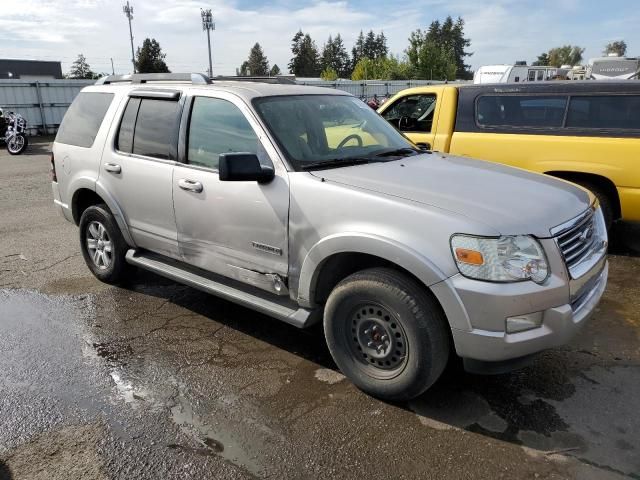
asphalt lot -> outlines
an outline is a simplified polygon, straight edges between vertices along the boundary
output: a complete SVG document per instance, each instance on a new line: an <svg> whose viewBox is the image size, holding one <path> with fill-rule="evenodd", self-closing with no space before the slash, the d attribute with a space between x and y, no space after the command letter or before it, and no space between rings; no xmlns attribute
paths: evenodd
<svg viewBox="0 0 640 480"><path fill-rule="evenodd" d="M93 278L84 264L78 246L77 229L54 213L48 177L47 142L33 144L24 156L14 157L0 151L0 479L10 479L335 478L568 478L593 479L640 478L640 258L631 253L640 236L633 227L620 228L610 260L610 282L595 318L569 346L542 354L532 366L514 373L489 377L468 375L452 367L426 395L408 404L387 404L360 393L336 371L318 328L303 331L202 293L140 271L123 287L106 286Z"/></svg>

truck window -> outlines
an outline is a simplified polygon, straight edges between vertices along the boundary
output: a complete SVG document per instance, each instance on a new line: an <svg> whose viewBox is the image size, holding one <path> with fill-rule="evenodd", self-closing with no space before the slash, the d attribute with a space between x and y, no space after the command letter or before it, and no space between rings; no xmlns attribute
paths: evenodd
<svg viewBox="0 0 640 480"><path fill-rule="evenodd" d="M576 96L571 98L565 127L603 129L625 129L640 130L640 95L600 95L598 96Z"/></svg>
<svg viewBox="0 0 640 480"><path fill-rule="evenodd" d="M112 93L87 92L81 92L73 102L66 113L60 126L56 137L55 142L88 148L92 146L96 136L114 96Z"/></svg>
<svg viewBox="0 0 640 480"><path fill-rule="evenodd" d="M173 101L150 99L142 99L139 107L134 135L133 153L168 160L177 160L177 139L179 127L179 102Z"/></svg>
<svg viewBox="0 0 640 480"><path fill-rule="evenodd" d="M479 97L476 108L476 120L478 125L482 127L491 127L495 126L506 127L562 127L567 100L566 96L539 96L488 95Z"/></svg>
<svg viewBox="0 0 640 480"><path fill-rule="evenodd" d="M399 99L389 108L382 114L385 119L401 131L408 132L431 132L432 129L433 119L437 99L435 94L417 94L403 97Z"/></svg>
<svg viewBox="0 0 640 480"><path fill-rule="evenodd" d="M219 154L234 152L258 153L258 137L242 112L231 102L220 99L204 97L196 97L193 104L189 126L187 163L210 168L218 170Z"/></svg>

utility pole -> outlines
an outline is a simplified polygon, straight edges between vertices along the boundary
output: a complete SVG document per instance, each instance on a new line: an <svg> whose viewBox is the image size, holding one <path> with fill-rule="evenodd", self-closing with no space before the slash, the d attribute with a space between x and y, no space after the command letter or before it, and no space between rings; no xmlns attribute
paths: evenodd
<svg viewBox="0 0 640 480"><path fill-rule="evenodd" d="M213 20L211 9L204 10L201 8L202 29L207 31L207 36L208 47L209 63L209 67L208 74L209 78L213 78L212 63L211 40L210 37L210 30L215 30L215 24Z"/></svg>
<svg viewBox="0 0 640 480"><path fill-rule="evenodd" d="M115 75L114 67L113 58L110 58L111 62L112 70L112 75Z"/></svg>
<svg viewBox="0 0 640 480"><path fill-rule="evenodd" d="M135 57L132 30L131 21L133 18L133 7L129 5L129 1L127 0L127 4L123 7L123 11L128 19L130 35L131 46L132 58L133 73L136 73L135 61Z"/></svg>

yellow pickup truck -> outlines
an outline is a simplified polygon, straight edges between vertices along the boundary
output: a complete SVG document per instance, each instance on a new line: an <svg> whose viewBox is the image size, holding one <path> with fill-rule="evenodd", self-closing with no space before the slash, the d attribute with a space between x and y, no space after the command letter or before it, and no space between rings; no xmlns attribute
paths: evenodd
<svg viewBox="0 0 640 480"><path fill-rule="evenodd" d="M380 107L378 112L419 147L501 163L555 176L581 185L591 190L599 198L608 226L615 220L640 221L640 81L610 82L584 81L562 82L558 81L543 84L445 85L424 86L401 91Z"/></svg>

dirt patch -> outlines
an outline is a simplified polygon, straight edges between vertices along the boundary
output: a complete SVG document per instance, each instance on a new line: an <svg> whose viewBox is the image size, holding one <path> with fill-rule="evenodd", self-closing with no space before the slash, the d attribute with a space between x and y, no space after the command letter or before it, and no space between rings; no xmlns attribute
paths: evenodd
<svg viewBox="0 0 640 480"><path fill-rule="evenodd" d="M0 480L67 480L72 479L95 480L104 480L108 478L104 471L101 459L98 454L98 444L105 434L103 426L96 424L90 425L68 426L56 431L49 432L39 435L29 442L18 447L0 457Z"/></svg>

